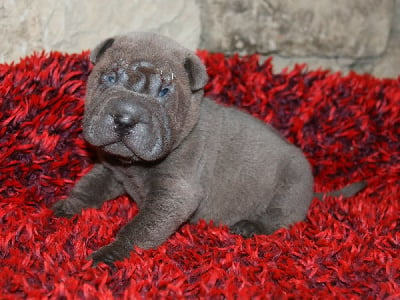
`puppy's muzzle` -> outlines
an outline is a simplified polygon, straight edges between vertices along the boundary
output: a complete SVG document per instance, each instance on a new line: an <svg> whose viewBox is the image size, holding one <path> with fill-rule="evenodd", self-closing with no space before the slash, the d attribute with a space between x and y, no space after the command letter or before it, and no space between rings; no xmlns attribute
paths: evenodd
<svg viewBox="0 0 400 300"><path fill-rule="evenodd" d="M117 113L119 114L115 114L112 116L115 124L115 129L120 135L124 135L128 133L138 122L134 117L132 114L126 113L121 113L123 114Z"/></svg>
<svg viewBox="0 0 400 300"><path fill-rule="evenodd" d="M118 100L112 110L109 111L110 115L113 120L114 124L114 128L117 133L122 136L127 134L139 123L143 123L145 118L144 119L145 114L143 110L137 103L127 100Z"/></svg>
<svg viewBox="0 0 400 300"><path fill-rule="evenodd" d="M165 116L163 109L151 97L132 92L126 92L114 89L104 93L101 96L99 103L93 104L92 109L85 110L83 133L86 140L92 145L100 148L107 153L121 157L137 160L148 161L153 161L163 156L169 150L171 136L170 133L168 120Z"/></svg>

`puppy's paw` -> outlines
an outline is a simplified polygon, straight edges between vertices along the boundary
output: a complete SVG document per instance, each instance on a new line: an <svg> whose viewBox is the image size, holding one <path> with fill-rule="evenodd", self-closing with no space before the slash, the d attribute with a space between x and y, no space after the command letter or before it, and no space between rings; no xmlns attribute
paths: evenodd
<svg viewBox="0 0 400 300"><path fill-rule="evenodd" d="M93 260L93 266L96 266L98 263L103 262L110 266L114 266L114 262L123 260L125 258L129 257L130 252L128 248L117 240L116 241L107 245L92 253L88 258Z"/></svg>
<svg viewBox="0 0 400 300"><path fill-rule="evenodd" d="M52 205L51 209L53 210L55 216L59 217L63 217L70 218L75 215L80 213L82 209L81 201L77 199L73 198L68 198L64 200L59 200L59 201Z"/></svg>
<svg viewBox="0 0 400 300"><path fill-rule="evenodd" d="M246 238L250 238L251 237L255 234L261 234L265 233L265 230L263 225L259 222L255 222L247 220L241 220L230 227L230 231L235 234L238 234Z"/></svg>

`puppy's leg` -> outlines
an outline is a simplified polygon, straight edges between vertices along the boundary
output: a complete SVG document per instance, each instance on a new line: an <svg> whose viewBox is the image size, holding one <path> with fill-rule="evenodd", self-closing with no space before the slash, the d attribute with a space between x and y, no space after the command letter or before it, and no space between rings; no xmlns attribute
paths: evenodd
<svg viewBox="0 0 400 300"><path fill-rule="evenodd" d="M186 222L197 208L201 198L201 190L194 185L189 184L184 180L178 180L165 177L161 185L152 185L151 191L147 196L145 203L133 220L120 230L114 242L99 249L90 256L93 260L94 265L100 262L104 262L110 265L115 261L128 257L135 246L146 249L157 247L164 242L185 222Z"/></svg>
<svg viewBox="0 0 400 300"><path fill-rule="evenodd" d="M286 168L282 170L280 178L276 187L272 201L268 206L264 214L259 215L258 219L264 226L265 233L270 234L274 232L278 229L283 228L305 219L308 210L314 194L313 189L313 178L309 164L306 160L299 157L289 162Z"/></svg>
<svg viewBox="0 0 400 300"><path fill-rule="evenodd" d="M250 237L255 234L270 234L281 228L286 227L294 223L305 219L310 203L313 197L313 179L309 165L307 161L300 156L288 162L279 172L279 180L277 181L272 198L267 207L261 207L255 208L254 214L246 220L242 220L231 227L231 231L246 237Z"/></svg>
<svg viewBox="0 0 400 300"><path fill-rule="evenodd" d="M101 204L107 200L115 198L125 193L123 186L114 178L110 170L106 168L101 164L96 164L91 171L80 179L72 190L70 196L64 200L60 200L53 205L52 208L56 216L70 217L81 212L82 209L90 207L99 208Z"/></svg>
<svg viewBox="0 0 400 300"><path fill-rule="evenodd" d="M261 222L248 220L241 220L229 228L232 233L240 235L246 238L250 238L251 237L255 234L264 234L266 230L265 230L264 226Z"/></svg>
<svg viewBox="0 0 400 300"><path fill-rule="evenodd" d="M253 221L244 220L237 223L231 227L231 231L246 237L251 237L255 234L271 234L281 228L287 228L288 226L305 219L313 194L306 190L300 182L289 187L275 196L265 213L261 215L255 216Z"/></svg>

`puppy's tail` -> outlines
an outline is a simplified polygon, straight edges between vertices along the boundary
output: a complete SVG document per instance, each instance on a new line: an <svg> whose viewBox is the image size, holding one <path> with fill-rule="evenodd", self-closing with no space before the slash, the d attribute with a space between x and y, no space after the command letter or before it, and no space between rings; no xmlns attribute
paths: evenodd
<svg viewBox="0 0 400 300"><path fill-rule="evenodd" d="M316 197L321 200L322 200L324 195L328 196L337 197L342 196L345 198L351 197L358 193L359 191L363 190L366 186L367 185L365 181L361 181L348 185L341 189L329 192L321 193L315 193L315 197Z"/></svg>

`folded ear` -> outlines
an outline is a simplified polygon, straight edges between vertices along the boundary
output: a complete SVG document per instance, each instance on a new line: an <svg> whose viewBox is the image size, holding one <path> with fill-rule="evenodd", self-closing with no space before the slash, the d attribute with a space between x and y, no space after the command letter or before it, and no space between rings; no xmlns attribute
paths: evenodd
<svg viewBox="0 0 400 300"><path fill-rule="evenodd" d="M206 85L208 81L208 77L205 65L202 62L198 56L193 53L190 53L186 58L184 64L184 66L188 74L192 91L194 92L201 89Z"/></svg>
<svg viewBox="0 0 400 300"><path fill-rule="evenodd" d="M90 60L92 64L96 64L105 51L112 46L115 40L114 38L109 38L102 42L97 46L95 48L90 54Z"/></svg>

